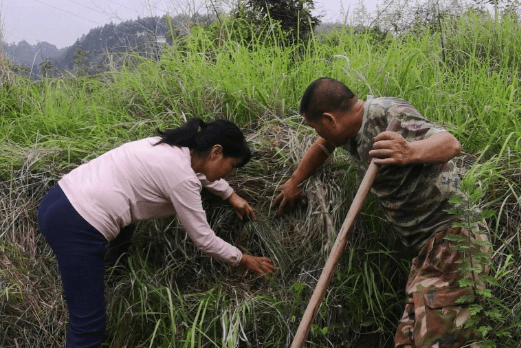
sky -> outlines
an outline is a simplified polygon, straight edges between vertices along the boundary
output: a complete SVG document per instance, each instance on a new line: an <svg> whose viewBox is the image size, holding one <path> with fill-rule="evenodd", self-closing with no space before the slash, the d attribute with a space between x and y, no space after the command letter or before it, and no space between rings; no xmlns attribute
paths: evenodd
<svg viewBox="0 0 521 348"><path fill-rule="evenodd" d="M0 0L0 14L3 25L3 41L7 43L17 43L24 40L33 45L45 41L55 45L60 48L71 46L81 36L88 33L90 29L112 22L116 24L123 21L154 15L161 16L167 12L173 15L181 13L207 13L205 4L211 1L197 0ZM345 14L354 9L360 1L362 1L369 11L374 11L379 0L319 0L315 0L315 15L324 15L323 21L344 21Z"/></svg>

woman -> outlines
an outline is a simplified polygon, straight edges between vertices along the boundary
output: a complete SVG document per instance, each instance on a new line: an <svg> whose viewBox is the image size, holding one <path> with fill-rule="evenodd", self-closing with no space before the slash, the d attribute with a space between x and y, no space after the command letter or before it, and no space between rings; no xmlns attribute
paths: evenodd
<svg viewBox="0 0 521 348"><path fill-rule="evenodd" d="M238 265L263 275L273 273L275 269L270 259L243 254L237 249L216 236L208 224L202 205L200 193L202 185L229 202L240 218L246 217L256 220L255 213L246 201L237 195L223 178L249 161L251 154L243 134L236 125L229 121L219 120L207 124L199 119L192 119L182 127L165 131L160 137L144 139L124 144L75 169L61 179L45 196L38 210L38 220L40 229L56 255L64 289L64 294L70 316L66 347L99 347L104 339L106 320L104 301L104 257L107 243L115 239L119 231L135 222L171 216L176 214L195 245L210 256L227 263Z"/></svg>

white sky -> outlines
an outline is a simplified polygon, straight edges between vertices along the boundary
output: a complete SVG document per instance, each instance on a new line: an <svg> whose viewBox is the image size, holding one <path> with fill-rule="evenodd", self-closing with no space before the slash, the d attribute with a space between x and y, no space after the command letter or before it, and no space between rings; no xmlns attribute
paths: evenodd
<svg viewBox="0 0 521 348"><path fill-rule="evenodd" d="M90 29L110 23L111 20L116 24L122 21L155 15L161 16L166 12L173 14L198 12L203 13L207 12L204 3L211 1L197 0L0 0L0 13L3 24L3 40L7 43L17 43L24 40L33 45L40 41L46 41L60 48L66 47L71 45L84 34L88 33ZM351 13L360 1L364 3L369 11L375 11L378 0L315 0L316 14L324 14L323 21L344 21L346 12Z"/></svg>

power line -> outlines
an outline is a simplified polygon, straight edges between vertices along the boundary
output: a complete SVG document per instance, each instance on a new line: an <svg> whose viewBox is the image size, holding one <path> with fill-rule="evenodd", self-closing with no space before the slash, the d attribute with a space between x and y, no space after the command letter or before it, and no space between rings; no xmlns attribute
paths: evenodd
<svg viewBox="0 0 521 348"><path fill-rule="evenodd" d="M125 8L134 12L138 14L139 15L147 15L136 10L120 4L115 2L115 1L110 0L106 0L118 6ZM150 9L152 8L157 10L163 13L167 13L168 11L155 6L150 3L147 4L148 9Z"/></svg>
<svg viewBox="0 0 521 348"><path fill-rule="evenodd" d="M123 5L117 3L111 0L107 0L110 2L121 7L123 7L127 9L135 12L139 14L137 15L141 15L141 13L135 10Z"/></svg>
<svg viewBox="0 0 521 348"><path fill-rule="evenodd" d="M17 40L21 41L24 39L21 39L17 36L12 33L11 31L7 30L4 28L4 32L8 33L9 34L16 39L19 39ZM5 36L4 37L5 39Z"/></svg>
<svg viewBox="0 0 521 348"><path fill-rule="evenodd" d="M107 12L102 9L101 10L92 8L75 1L71 0L68 0L71 2L75 4L79 5L96 12L105 16L107 16L108 19L112 19L111 20L115 18L122 21L126 20L128 19L125 19L121 18L113 13L111 13Z"/></svg>
<svg viewBox="0 0 521 348"><path fill-rule="evenodd" d="M168 13L169 12L165 9L162 9L153 5L150 2L147 5L149 10L150 9L152 8L164 13Z"/></svg>
<svg viewBox="0 0 521 348"><path fill-rule="evenodd" d="M87 6L78 2L72 0L68 0L73 3L81 6L96 12L99 13L103 15L107 15L107 13L104 13L102 12Z"/></svg>
<svg viewBox="0 0 521 348"><path fill-rule="evenodd" d="M43 2L39 0L33 0L37 2L53 8L60 11L67 13L72 15L83 19L91 22L98 25L99 23L93 21L84 17L80 16L68 11L62 9L44 2Z"/></svg>

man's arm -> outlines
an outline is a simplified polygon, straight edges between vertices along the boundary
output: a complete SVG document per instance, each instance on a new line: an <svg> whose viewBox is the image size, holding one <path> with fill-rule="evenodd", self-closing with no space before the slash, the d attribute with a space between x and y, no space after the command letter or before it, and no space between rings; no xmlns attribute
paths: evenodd
<svg viewBox="0 0 521 348"><path fill-rule="evenodd" d="M373 149L368 154L374 158L374 163L378 165L402 165L422 163L443 163L448 161L460 153L461 149L459 141L451 134L445 131L436 133L425 139L413 142L408 142L399 134L395 132L386 131L377 135L374 139Z"/></svg>
<svg viewBox="0 0 521 348"><path fill-rule="evenodd" d="M277 215L283 214L285 205L289 204L293 208L295 199L300 199L306 202L306 197L298 186L315 172L327 159L334 150L335 146L329 143L323 138L319 137L306 152L296 170L293 174L291 178L287 181L278 189L281 193L275 198L274 203L275 205L279 204Z"/></svg>

